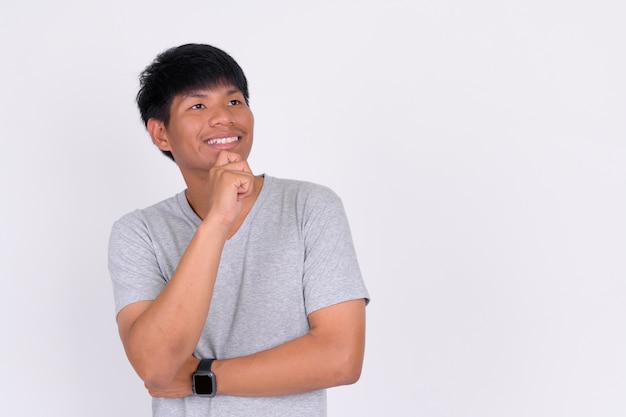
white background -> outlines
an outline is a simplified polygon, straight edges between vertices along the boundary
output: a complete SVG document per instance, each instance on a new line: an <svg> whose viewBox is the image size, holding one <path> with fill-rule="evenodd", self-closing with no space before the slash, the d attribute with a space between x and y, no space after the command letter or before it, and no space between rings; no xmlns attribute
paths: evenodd
<svg viewBox="0 0 626 417"><path fill-rule="evenodd" d="M152 1L58 2L3 2L0 8L0 190L2 198L0 269L0 414L4 416L150 416L149 397L127 362L115 326L112 293L106 265L107 239L112 222L125 213L171 196L184 186L176 167L155 149L144 130L134 103L138 74L161 50L186 42L211 43L228 51L242 66L248 76L256 122L255 145L250 160L254 172L326 183L342 196L349 216L363 272L373 300L368 309L368 344L362 378L356 385L329 390L329 416L626 416L626 58L626 7L622 1L495 0L403 1Z"/></svg>

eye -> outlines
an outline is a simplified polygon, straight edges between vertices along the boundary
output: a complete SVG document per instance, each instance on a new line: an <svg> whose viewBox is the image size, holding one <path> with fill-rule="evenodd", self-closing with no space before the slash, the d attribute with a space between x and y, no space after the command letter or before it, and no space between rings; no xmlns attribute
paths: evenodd
<svg viewBox="0 0 626 417"><path fill-rule="evenodd" d="M231 106L235 106L241 104L241 101L237 99L231 99L233 100L229 100L228 105Z"/></svg>
<svg viewBox="0 0 626 417"><path fill-rule="evenodd" d="M196 104L190 107L192 109L201 109L205 108L204 104L200 103Z"/></svg>

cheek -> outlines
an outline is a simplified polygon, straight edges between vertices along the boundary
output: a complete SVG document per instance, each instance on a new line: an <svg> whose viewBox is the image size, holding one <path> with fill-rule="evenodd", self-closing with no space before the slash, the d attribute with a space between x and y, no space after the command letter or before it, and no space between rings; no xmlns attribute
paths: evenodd
<svg viewBox="0 0 626 417"><path fill-rule="evenodd" d="M248 110L240 115L240 124L246 127L250 134L252 134L252 132L254 125L254 117L252 112L248 109Z"/></svg>
<svg viewBox="0 0 626 417"><path fill-rule="evenodd" d="M175 141L179 142L184 141L184 139L194 135L194 127L193 123L187 123L181 122L183 123L177 123L171 130L171 134Z"/></svg>

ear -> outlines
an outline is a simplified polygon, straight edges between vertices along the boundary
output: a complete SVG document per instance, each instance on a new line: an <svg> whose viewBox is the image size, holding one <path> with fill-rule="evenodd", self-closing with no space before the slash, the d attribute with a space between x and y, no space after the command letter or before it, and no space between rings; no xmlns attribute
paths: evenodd
<svg viewBox="0 0 626 417"><path fill-rule="evenodd" d="M171 151L170 146L166 128L163 122L154 118L150 118L147 123L147 129L151 137L153 142L160 150L165 151Z"/></svg>

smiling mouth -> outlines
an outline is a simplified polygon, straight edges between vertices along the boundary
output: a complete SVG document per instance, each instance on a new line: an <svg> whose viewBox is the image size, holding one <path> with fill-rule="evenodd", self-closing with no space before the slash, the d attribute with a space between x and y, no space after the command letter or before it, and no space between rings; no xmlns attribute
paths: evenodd
<svg viewBox="0 0 626 417"><path fill-rule="evenodd" d="M208 140L204 143L206 143L209 145L222 144L226 144L235 142L239 140L239 137L235 136L234 137L220 138L212 139Z"/></svg>

